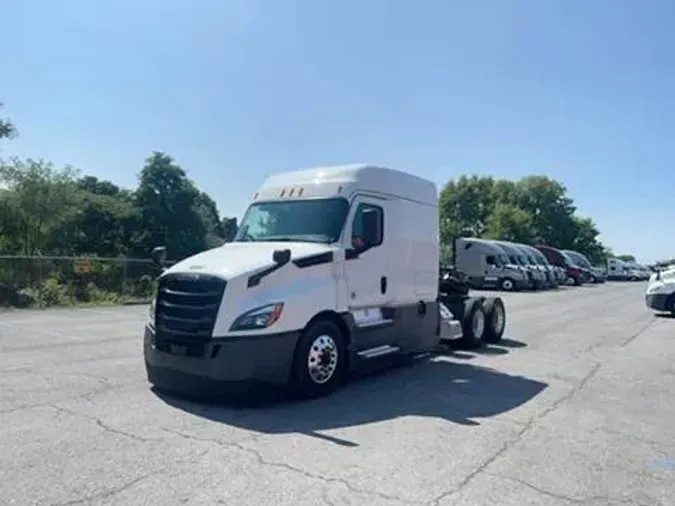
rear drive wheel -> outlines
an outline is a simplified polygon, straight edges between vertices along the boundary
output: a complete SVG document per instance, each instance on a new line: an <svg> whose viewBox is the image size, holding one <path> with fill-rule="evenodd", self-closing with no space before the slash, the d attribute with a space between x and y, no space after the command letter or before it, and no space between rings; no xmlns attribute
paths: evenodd
<svg viewBox="0 0 675 506"><path fill-rule="evenodd" d="M466 301L464 313L461 321L462 327L462 336L460 340L462 346L468 348L475 348L479 347L485 333L486 327L486 315L483 306L482 300L478 299L470 299Z"/></svg>
<svg viewBox="0 0 675 506"><path fill-rule="evenodd" d="M506 311L502 299L498 297L486 299L483 305L486 315L486 327L483 339L486 343L494 344L499 342L502 338L505 329L506 321Z"/></svg>
<svg viewBox="0 0 675 506"><path fill-rule="evenodd" d="M513 291L515 288L515 284L513 280L509 278L503 278L500 282L500 288L504 291Z"/></svg>
<svg viewBox="0 0 675 506"><path fill-rule="evenodd" d="M297 396L303 398L313 398L329 394L334 390L345 369L346 357L345 338L337 325L328 320L318 320L305 330L296 347L291 373L290 384L292 392Z"/></svg>

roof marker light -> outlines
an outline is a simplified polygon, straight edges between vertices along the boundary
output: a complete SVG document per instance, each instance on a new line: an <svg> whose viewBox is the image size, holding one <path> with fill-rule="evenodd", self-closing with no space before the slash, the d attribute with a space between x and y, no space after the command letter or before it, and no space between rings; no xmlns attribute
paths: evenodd
<svg viewBox="0 0 675 506"><path fill-rule="evenodd" d="M292 188L291 189L289 193L289 197L292 197L294 193L294 190L296 189Z"/></svg>
<svg viewBox="0 0 675 506"><path fill-rule="evenodd" d="M283 189L282 190L280 194L280 197L283 197L285 195L285 191L287 190Z"/></svg>
<svg viewBox="0 0 675 506"><path fill-rule="evenodd" d="M304 192L304 188L300 188L298 192L298 196L302 196Z"/></svg>

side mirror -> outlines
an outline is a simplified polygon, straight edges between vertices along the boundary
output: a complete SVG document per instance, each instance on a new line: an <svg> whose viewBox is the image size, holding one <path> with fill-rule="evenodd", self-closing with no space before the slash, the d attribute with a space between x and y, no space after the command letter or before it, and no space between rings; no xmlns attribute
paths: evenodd
<svg viewBox="0 0 675 506"><path fill-rule="evenodd" d="M276 264L281 266L286 264L290 261L291 257L291 249L284 249L282 250L275 250L273 253L273 260Z"/></svg>
<svg viewBox="0 0 675 506"><path fill-rule="evenodd" d="M167 254L167 248L164 246L159 246L152 249L151 256L152 260L160 267L163 269L165 265Z"/></svg>

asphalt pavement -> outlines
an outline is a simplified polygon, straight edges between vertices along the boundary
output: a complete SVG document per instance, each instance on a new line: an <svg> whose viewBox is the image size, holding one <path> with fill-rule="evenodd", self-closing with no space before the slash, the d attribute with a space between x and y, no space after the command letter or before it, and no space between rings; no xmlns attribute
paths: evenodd
<svg viewBox="0 0 675 506"><path fill-rule="evenodd" d="M655 317L643 304L644 283L609 283L540 293L505 294L507 329L505 342L477 352L450 350L417 363L355 380L330 397L306 402L284 401L257 407L210 406L159 396L148 387L143 366L141 338L147 307L0 312L0 505L118 505L393 506L398 505L461 506L565 506L672 505L675 488L675 319Z"/></svg>

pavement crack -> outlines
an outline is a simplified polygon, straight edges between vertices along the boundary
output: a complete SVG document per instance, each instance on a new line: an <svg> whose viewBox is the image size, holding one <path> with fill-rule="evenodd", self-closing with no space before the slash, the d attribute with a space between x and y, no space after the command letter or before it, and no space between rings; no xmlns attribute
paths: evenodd
<svg viewBox="0 0 675 506"><path fill-rule="evenodd" d="M89 495L85 497L80 498L64 502L55 503L51 506L72 506L82 504L96 500L109 498L125 491L131 488L141 482L155 475L159 475L161 471L153 471L144 474L118 487L96 494Z"/></svg>
<svg viewBox="0 0 675 506"><path fill-rule="evenodd" d="M57 400L56 402L70 402L84 399L85 400L90 401L93 396L112 391L119 390L125 388L124 386L114 387L105 384L104 386L82 394ZM0 410L0 414L9 414L23 410L35 408L54 407L54 401L29 404L24 404L8 409Z"/></svg>
<svg viewBox="0 0 675 506"><path fill-rule="evenodd" d="M585 501L580 499L574 498L566 495L553 492L531 484L525 481L495 473L486 472L486 475L516 483L547 497L566 501L573 504L584 504Z"/></svg>
<svg viewBox="0 0 675 506"><path fill-rule="evenodd" d="M50 506L73 506L86 503L97 500L107 499L120 494L151 477L164 474L166 470L153 470L145 473L117 487L75 499L62 502L54 503ZM177 466L186 463L193 463L206 454L209 450L203 450L194 456L174 462Z"/></svg>
<svg viewBox="0 0 675 506"><path fill-rule="evenodd" d="M472 480L500 457L506 453L511 447L521 441L525 434L534 427L536 423L557 409L564 403L571 399L581 391L586 385L597 373L603 364L597 362L584 377L568 393L561 397L540 413L530 418L526 424L509 440L505 441L501 448L470 473L457 485L449 491L444 492L433 499L430 504L433 506L438 506L442 500L457 494L461 492Z"/></svg>
<svg viewBox="0 0 675 506"><path fill-rule="evenodd" d="M647 322L642 328L628 338L623 341L620 346L623 348L627 347L630 344L637 339L649 329L657 320L653 318Z"/></svg>
<svg viewBox="0 0 675 506"><path fill-rule="evenodd" d="M98 427L107 432L145 443L157 440L150 438L145 438L129 432L114 428L108 425L99 418L94 416L68 409L54 404L47 405L56 411L73 416L82 417L94 422Z"/></svg>
<svg viewBox="0 0 675 506"><path fill-rule="evenodd" d="M642 506L645 504L635 498L627 497L613 497L610 495L598 495L583 497L576 497L554 492L532 484L523 480L501 474L487 472L486 475L505 480L518 484L545 496L556 499L566 501L572 504L578 504L586 506L595 503L605 506L609 506L610 504L621 505Z"/></svg>
<svg viewBox="0 0 675 506"><path fill-rule="evenodd" d="M346 479L333 477L318 473L313 473L299 467L286 463L268 460L257 450L243 444L243 442L228 441L224 441L217 439L199 438L173 429L165 428L161 429L182 438L196 441L209 443L238 450L253 456L260 466L280 469L300 475L308 479L320 481L324 484L336 484L345 487L350 493L375 496L380 499L398 501L407 504L425 504L425 501L413 501L399 496L387 494L373 490L362 489L353 485ZM328 499L324 495L324 500Z"/></svg>

